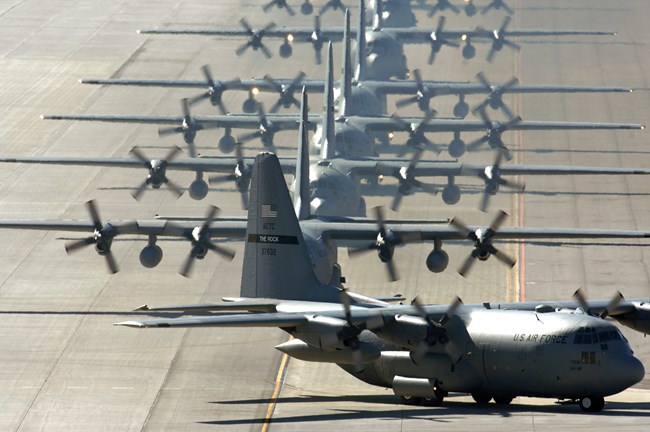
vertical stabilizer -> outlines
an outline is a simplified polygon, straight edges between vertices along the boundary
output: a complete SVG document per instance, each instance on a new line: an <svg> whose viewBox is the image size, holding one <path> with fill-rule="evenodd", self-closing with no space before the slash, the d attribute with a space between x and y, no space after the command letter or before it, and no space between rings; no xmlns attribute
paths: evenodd
<svg viewBox="0 0 650 432"><path fill-rule="evenodd" d="M350 115L350 106L352 103L352 75L350 33L350 13L349 9L346 9L345 16L345 21L343 45L342 72L341 77L341 91L339 113L346 117Z"/></svg>
<svg viewBox="0 0 650 432"><path fill-rule="evenodd" d="M359 13L357 33L356 65L355 79L358 82L366 80L366 37L365 8L364 0L359 0Z"/></svg>
<svg viewBox="0 0 650 432"><path fill-rule="evenodd" d="M299 221L309 219L310 215L310 195L309 172L310 167L309 152L308 117L308 97L305 89L303 86L301 101L301 116L299 128L299 140L294 188L294 209Z"/></svg>
<svg viewBox="0 0 650 432"><path fill-rule="evenodd" d="M383 27L383 0L377 0L375 3L375 8L373 18L373 30L381 30Z"/></svg>
<svg viewBox="0 0 650 432"><path fill-rule="evenodd" d="M331 159L335 157L336 148L335 135L334 114L335 108L334 104L333 87L334 82L333 77L333 53L332 44L330 40L327 49L327 70L324 97L324 115L322 127L323 132L321 139L321 159Z"/></svg>
<svg viewBox="0 0 650 432"><path fill-rule="evenodd" d="M271 153L259 153L254 162L251 182L245 250L242 275L241 296L251 298L269 298L291 300L338 302L338 289L331 286L321 285L315 276L312 265L277 156Z"/></svg>

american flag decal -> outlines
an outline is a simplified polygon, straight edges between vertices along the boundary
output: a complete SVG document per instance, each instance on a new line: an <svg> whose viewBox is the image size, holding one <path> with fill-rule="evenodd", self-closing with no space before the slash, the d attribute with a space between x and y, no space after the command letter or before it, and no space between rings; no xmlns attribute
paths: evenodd
<svg viewBox="0 0 650 432"><path fill-rule="evenodd" d="M264 218L277 218L278 214L276 205L266 204L262 204L261 209L261 216Z"/></svg>

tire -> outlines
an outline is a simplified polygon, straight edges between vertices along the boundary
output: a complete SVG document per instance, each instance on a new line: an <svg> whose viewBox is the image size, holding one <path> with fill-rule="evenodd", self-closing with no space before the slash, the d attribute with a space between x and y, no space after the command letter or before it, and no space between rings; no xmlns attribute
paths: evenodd
<svg viewBox="0 0 650 432"><path fill-rule="evenodd" d="M420 405L422 402L422 398L418 397L410 396L400 396L401 402L406 405Z"/></svg>
<svg viewBox="0 0 650 432"><path fill-rule="evenodd" d="M593 413L602 411L604 404L604 398L596 396L587 396L580 399L579 404L580 407L583 412L588 412Z"/></svg>
<svg viewBox="0 0 650 432"><path fill-rule="evenodd" d="M514 397L508 396L495 396L494 399L495 403L499 405L508 405L512 402L513 398Z"/></svg>
<svg viewBox="0 0 650 432"><path fill-rule="evenodd" d="M472 393L471 395L475 402L479 404L488 404L492 398L492 396L488 394L484 393Z"/></svg>

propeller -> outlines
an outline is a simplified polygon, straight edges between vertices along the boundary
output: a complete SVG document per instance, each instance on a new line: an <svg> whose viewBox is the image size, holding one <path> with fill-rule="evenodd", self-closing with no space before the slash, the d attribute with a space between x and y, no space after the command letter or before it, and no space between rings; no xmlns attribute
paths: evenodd
<svg viewBox="0 0 650 432"><path fill-rule="evenodd" d="M492 44L487 56L487 61L490 62L492 61L496 52L501 50L505 44L506 45L513 49L519 50L521 48L518 44L511 41L506 38L507 31L506 30L511 20L511 16L506 16L501 26L498 30L494 30L490 32L490 36L492 40Z"/></svg>
<svg viewBox="0 0 650 432"><path fill-rule="evenodd" d="M235 253L232 249L217 245L210 240L210 225L220 210L214 206L210 206L206 215L204 222L200 227L196 227L190 232L183 228L172 224L168 222L167 226L174 230L191 242L192 248L179 273L184 277L188 277L195 259L203 259L209 250L210 250L230 260L234 259Z"/></svg>
<svg viewBox="0 0 650 432"><path fill-rule="evenodd" d="M271 58L272 54L263 42L263 38L267 32L276 27L276 24L272 22L268 24L263 28L259 30L254 30L245 18L241 18L240 23L250 38L248 41L238 47L235 55L240 56L249 48L256 50L260 49L267 58Z"/></svg>
<svg viewBox="0 0 650 432"><path fill-rule="evenodd" d="M428 17L432 17L438 11L442 12L448 9L456 14L460 14L460 10L456 5L452 4L447 0L437 0L436 4L433 5L427 14Z"/></svg>
<svg viewBox="0 0 650 432"><path fill-rule="evenodd" d="M181 99L181 107L183 118L182 124L177 127L163 127L159 128L159 136L165 136L179 133L183 135L184 140L188 145L191 158L192 157L196 157L196 151L194 147L194 140L198 131L215 128L219 126L215 124L204 124L198 123L192 118L188 98Z"/></svg>
<svg viewBox="0 0 650 432"><path fill-rule="evenodd" d="M265 13L269 11L273 6L275 6L279 9L286 9L287 13L291 16L295 16L295 12L293 9L286 1L287 0L271 0L270 2L262 6L262 8Z"/></svg>
<svg viewBox="0 0 650 432"><path fill-rule="evenodd" d="M274 146L273 142L274 136L278 129L278 127L271 122L267 120L262 103L259 101L258 106L259 130L245 134L238 137L237 142L244 143L250 141L256 138L260 138L265 147L272 148Z"/></svg>
<svg viewBox="0 0 650 432"><path fill-rule="evenodd" d="M396 114L391 115L392 120L404 131L408 132L409 136L406 142L405 150L409 147L417 149L422 149L426 147L437 154L441 152L439 146L431 142L425 135L425 128L434 117L436 114L436 110L428 110L425 114L424 118L416 125L407 122L402 118ZM400 153L400 157L404 155L405 151Z"/></svg>
<svg viewBox="0 0 650 432"><path fill-rule="evenodd" d="M514 14L514 10L503 1L505 0L492 0L490 4L489 4L481 10L481 14L485 14L486 13L492 8L497 10L503 8L507 13L511 15Z"/></svg>
<svg viewBox="0 0 650 432"><path fill-rule="evenodd" d="M486 260L493 254L497 259L512 268L516 264L516 260L508 256L497 249L492 245L492 240L498 229L509 215L503 211L501 209L488 229L479 229L472 231L457 218L453 218L450 223L456 230L470 240L474 242L474 249L466 259L458 270L458 274L465 277L468 272L477 258L482 261Z"/></svg>
<svg viewBox="0 0 650 432"><path fill-rule="evenodd" d="M416 365L422 362L430 347L438 343L445 345L445 350L450 356L455 357L450 345L450 340L447 334L448 330L446 326L449 321L456 313L458 309L463 303L460 297L456 296L443 315L438 321L434 321L427 313L426 310L417 296L412 303L415 310L416 314L426 321L427 327L426 336L418 346L411 354L411 359Z"/></svg>
<svg viewBox="0 0 650 432"><path fill-rule="evenodd" d="M323 34L321 30L321 23L320 16L316 15L314 18L314 30L310 35L308 39L314 49L315 53L315 58L316 64L320 65L322 62L322 50L325 43L330 40L325 36Z"/></svg>
<svg viewBox="0 0 650 432"><path fill-rule="evenodd" d="M242 81L238 78L236 78L228 81L214 80L209 65L202 66L202 71L208 87L207 91L190 99L189 102L190 105L206 99L209 99L212 105L219 108L221 114L226 115L228 112L222 100L223 92L236 87Z"/></svg>
<svg viewBox="0 0 650 432"><path fill-rule="evenodd" d="M430 87L425 87L421 77L420 69L414 69L412 72L416 82L417 88L416 94L412 96L399 100L395 104L398 109L412 104L417 103L419 108L422 112L426 112L430 111L430 100L436 95L436 91Z"/></svg>
<svg viewBox="0 0 650 432"><path fill-rule="evenodd" d="M345 314L346 325L337 332L338 339L347 347L351 349L357 374L363 370L360 346L360 342L358 338L362 331L360 327L354 324L352 320L351 309L351 300L349 295L345 289L340 292L339 297L340 301L344 308Z"/></svg>
<svg viewBox="0 0 650 432"><path fill-rule="evenodd" d="M404 195L413 195L415 187L416 188L423 190L434 195L438 193L438 189L431 185L425 184L415 178L415 168L421 157L424 150L417 148L408 166L399 168L392 169L386 171L386 175L390 175L394 177L398 180L399 184L397 191L392 201L391 208L393 211L397 211ZM379 167L381 171L381 162Z"/></svg>
<svg viewBox="0 0 650 432"><path fill-rule="evenodd" d="M149 171L148 177L131 195L137 200L150 184L154 188L160 188L160 186L164 184L168 187L179 197L182 195L183 191L173 182L166 177L166 170L169 163L182 151L179 147L174 146L163 159L149 159L136 147L132 148L130 153L142 162Z"/></svg>
<svg viewBox="0 0 650 432"><path fill-rule="evenodd" d="M493 165L487 167L477 175L485 182L485 187L479 209L486 213L490 196L496 194L500 187L503 186L520 192L525 189L525 184L518 182L505 179L501 176L500 167L502 161L503 155L502 151L498 151Z"/></svg>
<svg viewBox="0 0 650 432"><path fill-rule="evenodd" d="M503 95L518 84L519 80L515 77L511 78L509 81L502 85L493 85L488 81L483 72L479 72L476 76L480 83L485 87L488 92L487 96L482 103L474 107L471 112L475 113L486 108L488 105L494 109L500 109L505 113L507 117L511 119L515 117L511 110L509 108L503 101Z"/></svg>
<svg viewBox="0 0 650 432"><path fill-rule="evenodd" d="M212 176L208 178L211 184L216 183L220 183L234 181L237 189L241 193L242 207L244 209L248 209L248 193L250 185L252 170L249 166L246 165L243 159L242 143L237 143L235 148L237 161L233 174L216 176Z"/></svg>
<svg viewBox="0 0 650 432"><path fill-rule="evenodd" d="M503 142L501 137L503 133L513 126L521 122L522 118L517 116L510 119L504 123L490 120L486 112L484 107L478 110L479 114L487 129L487 133L482 137L475 140L467 145L467 150L474 150L482 144L486 142L493 148L497 149L503 153L507 161L512 159L510 152Z"/></svg>
<svg viewBox="0 0 650 432"><path fill-rule="evenodd" d="M624 299L624 297L618 290L610 300L606 306L597 316L604 319L613 311L617 308ZM573 295L573 296L580 305L585 312L591 315L595 315L591 311L593 308L589 305L585 295L580 287Z"/></svg>
<svg viewBox="0 0 650 432"><path fill-rule="evenodd" d="M119 228L109 223L103 224L100 217L96 204L94 200L86 201L86 206L94 226L94 230L93 235L84 239L67 242L64 248L68 254L75 252L83 248L94 244L97 252L105 257L111 273L117 273L119 269L111 250L111 246L113 238L120 233L120 229L127 231L131 229L137 228L137 222L131 222L121 226Z"/></svg>
<svg viewBox="0 0 650 432"><path fill-rule="evenodd" d="M299 89L300 85L306 74L301 71L296 76L291 83L287 85L283 85L279 83L268 74L264 76L263 80L273 87L273 89L279 93L278 101L274 104L270 110L271 113L276 113L281 107L288 108L292 106L300 107L300 104L294 95L295 91Z"/></svg>
<svg viewBox="0 0 650 432"><path fill-rule="evenodd" d="M443 15L439 19L438 24L435 31L430 34L430 40L431 50L430 55L428 59L428 64L432 64L434 60L437 53L439 52L443 45L458 47L461 45L457 42L448 39L443 36L443 29L446 19Z"/></svg>
<svg viewBox="0 0 650 432"><path fill-rule="evenodd" d="M375 241L359 248L349 248L348 253L351 258L359 254L374 250L378 250L378 255L381 261L386 264L389 277L391 281L395 281L399 279L397 271L392 260L395 246L415 241L421 240L421 233L415 233L399 235L386 228L383 208L379 206L374 208L378 227L378 234Z"/></svg>
<svg viewBox="0 0 650 432"><path fill-rule="evenodd" d="M346 6L339 0L328 0L323 7L322 6L319 12L319 15L323 15L326 12L331 9L334 10L340 10L344 12L346 8Z"/></svg>

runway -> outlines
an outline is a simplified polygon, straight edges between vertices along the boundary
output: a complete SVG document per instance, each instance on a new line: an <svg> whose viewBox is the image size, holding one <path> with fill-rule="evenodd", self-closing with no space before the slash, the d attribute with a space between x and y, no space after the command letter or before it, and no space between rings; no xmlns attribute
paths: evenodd
<svg viewBox="0 0 650 432"><path fill-rule="evenodd" d="M646 430L650 425L650 375L635 387L608 399L602 414L583 414L576 405L556 405L552 399L516 398L509 407L477 407L469 397L452 394L441 408L402 406L390 389L375 388L356 380L334 365L287 360L272 347L288 339L279 329L173 329L140 331L111 325L144 314L130 311L142 304L159 305L198 303L238 295L244 246L231 242L238 254L231 263L213 254L197 264L191 280L177 273L191 246L183 241L161 242L165 255L157 269L141 268L137 257L147 239L117 239L112 246L121 271L110 276L103 258L89 249L66 257L62 232L0 231L0 430L16 431L305 430L483 430ZM324 77L310 46L296 45L291 61L277 55L278 41L267 41L274 57L268 61L259 53L233 54L242 41L199 37L138 36L136 29L175 24L200 27L234 27L243 15L256 27L273 19L278 25L310 25L313 18L273 9L264 15L258 1L51 1L0 2L0 154L16 156L126 156L134 145L152 157L163 156L172 145L184 145L179 137L158 138L156 126L40 121L39 114L180 114L179 100L200 91L78 85L79 78L200 78L200 66L210 63L216 78L292 77L301 69L311 78ZM523 84L621 85L642 89L631 94L549 95L507 96L508 104L525 119L650 123L649 2L632 0L615 3L604 0L509 0L515 11L510 28L575 28L616 30L616 38L522 39L520 52L504 48L490 65L484 61L488 46L480 43L476 59L463 60L458 49L442 49L433 66L427 65L428 47L406 47L410 69L420 67L425 79L472 80L481 69L496 84L517 76ZM609 298L617 288L627 297L650 297L648 242L627 241L609 245L501 243L500 247L519 259L512 271L493 260L477 264L466 280L454 271L471 250L468 243L444 245L450 256L450 267L442 274L431 274L423 263L433 245L410 245L395 251L401 280L390 284L378 259L372 254L351 261L342 250L339 258L350 290L371 296L401 294L410 299L417 295L427 303L447 303L457 294L466 302L568 299L579 286L592 298ZM650 183L637 177L529 177L523 196L503 191L491 200L491 213L479 213L480 183L471 179L458 182L471 189L455 207L445 205L440 197L423 194L405 198L397 217L438 219L459 216L469 224L488 224L499 207L511 214L507 224L534 227L650 229ZM0 164L0 218L88 219L84 203L96 198L103 219L151 219L157 214L202 216L210 203L219 206L225 215L243 215L239 195L230 185L212 189L204 201L194 201L185 193L178 201L170 191L147 191L139 202L128 193L142 181L146 172L137 170ZM649 167L650 151L645 131L550 132L505 133L505 139L518 163ZM473 16L446 14L448 28L499 27L504 12ZM650 370L650 346L643 336L622 328L637 355ZM219 155L215 145L222 131L199 132L195 143L201 155ZM296 133L279 133L275 140L281 156L294 155ZM450 116L456 98L445 96L432 100L440 115ZM246 95L229 92L223 102L237 113ZM382 196L367 196L367 208L389 204L394 188ZM342 26L342 12L330 11L323 18L323 26ZM491 162L492 152L478 151L462 161ZM418 25L434 27L438 19L417 10ZM193 174L170 172L170 178L187 187ZM216 112L207 102L192 111L205 116ZM312 113L322 108L320 95L311 96ZM335 44L335 68L340 69L340 44ZM255 142L245 153L252 156L263 147ZM433 142L446 142L452 134L443 134ZM274 102L273 96L263 96L266 107ZM301 1L289 1L297 11Z"/></svg>

